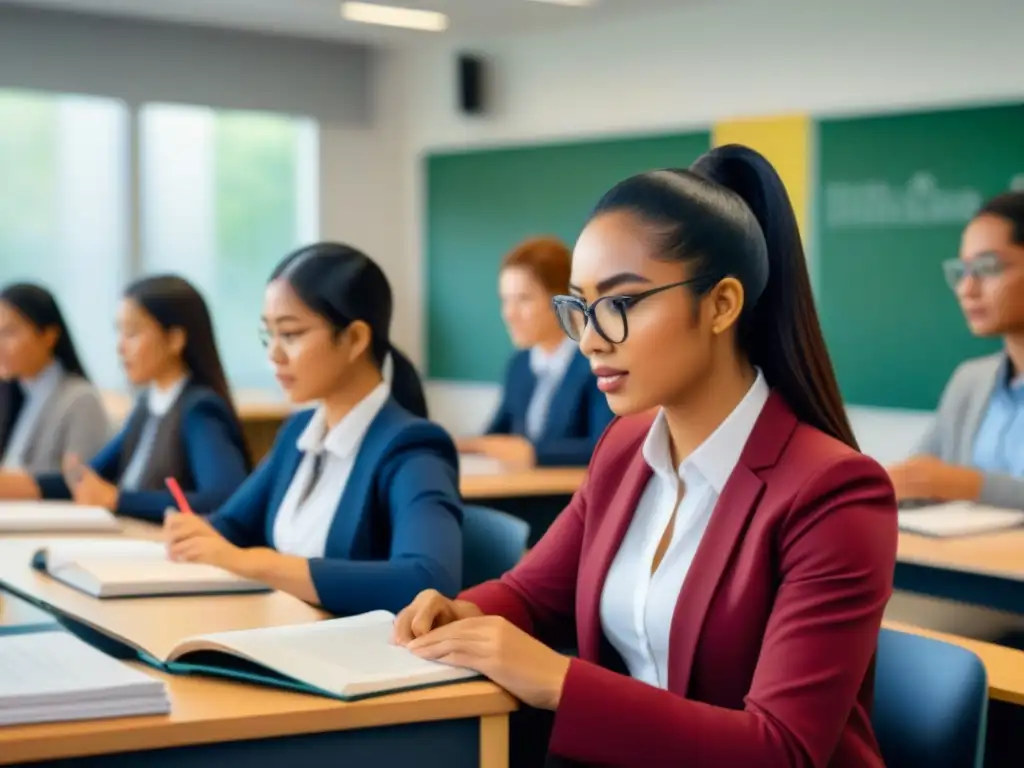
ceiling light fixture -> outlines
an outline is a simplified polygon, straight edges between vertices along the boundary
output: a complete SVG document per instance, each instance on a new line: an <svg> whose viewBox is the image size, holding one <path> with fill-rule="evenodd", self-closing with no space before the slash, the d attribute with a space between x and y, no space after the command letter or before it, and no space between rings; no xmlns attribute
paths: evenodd
<svg viewBox="0 0 1024 768"><path fill-rule="evenodd" d="M595 0L531 0L534 2L538 2L550 4L577 7L584 7L592 5L597 1Z"/></svg>
<svg viewBox="0 0 1024 768"><path fill-rule="evenodd" d="M341 15L347 21L412 29L423 31L441 32L448 28L448 16L438 12L360 2L343 2L341 6Z"/></svg>

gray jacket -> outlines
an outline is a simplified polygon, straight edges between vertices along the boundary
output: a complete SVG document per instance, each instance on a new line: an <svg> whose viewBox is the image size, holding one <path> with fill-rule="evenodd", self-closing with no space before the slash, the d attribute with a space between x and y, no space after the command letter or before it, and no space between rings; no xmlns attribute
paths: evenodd
<svg viewBox="0 0 1024 768"><path fill-rule="evenodd" d="M99 393L91 383L77 376L66 376L47 401L34 430L29 439L22 462L22 469L32 475L60 472L63 455L74 452L86 463L111 439L111 429L109 420Z"/></svg>
<svg viewBox="0 0 1024 768"><path fill-rule="evenodd" d="M969 466L973 464L974 441L1001 372L1004 355L1000 353L967 361L957 368L941 397L936 418L918 446L916 453L935 456L947 464ZM979 502L985 504L999 507L1024 510L1024 479L1008 475L986 473Z"/></svg>

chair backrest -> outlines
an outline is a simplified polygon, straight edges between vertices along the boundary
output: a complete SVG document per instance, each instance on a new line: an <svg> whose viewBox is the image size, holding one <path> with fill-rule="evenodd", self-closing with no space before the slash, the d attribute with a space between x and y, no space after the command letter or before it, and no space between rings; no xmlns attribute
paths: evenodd
<svg viewBox="0 0 1024 768"><path fill-rule="evenodd" d="M479 506L465 506L463 513L463 587L467 588L498 577L513 567L523 555L529 538L530 526L526 521L501 511Z"/></svg>
<svg viewBox="0 0 1024 768"><path fill-rule="evenodd" d="M887 768L983 768L988 698L988 684L986 671L980 659L969 650L935 639L884 628L880 633L876 666L873 723Z"/></svg>

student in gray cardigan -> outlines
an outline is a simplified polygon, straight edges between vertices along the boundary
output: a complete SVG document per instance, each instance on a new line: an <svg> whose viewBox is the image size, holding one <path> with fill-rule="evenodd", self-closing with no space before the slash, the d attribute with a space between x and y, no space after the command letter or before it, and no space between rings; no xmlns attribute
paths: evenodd
<svg viewBox="0 0 1024 768"><path fill-rule="evenodd" d="M30 284L14 284L0 290L0 470L35 473L59 471L64 454L71 453L86 457L94 456L110 437L110 425L99 393L89 381L80 362L66 324L54 297L45 288Z"/></svg>
<svg viewBox="0 0 1024 768"><path fill-rule="evenodd" d="M1004 352L967 361L956 370L941 399L935 421L918 448L916 456L889 469L898 497L907 500L968 500L999 507L1024 510L1024 191L1004 194L989 201L967 227L962 238L960 258L945 262L946 277L957 296L971 330L977 336L1003 338Z"/></svg>

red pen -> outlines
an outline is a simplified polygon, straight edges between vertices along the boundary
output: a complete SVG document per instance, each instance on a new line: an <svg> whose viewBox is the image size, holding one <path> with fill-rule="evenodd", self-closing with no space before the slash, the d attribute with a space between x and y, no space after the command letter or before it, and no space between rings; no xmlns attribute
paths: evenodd
<svg viewBox="0 0 1024 768"><path fill-rule="evenodd" d="M194 514L180 486L174 477L169 477L165 479L165 483L174 498L180 512L186 514Z"/></svg>

